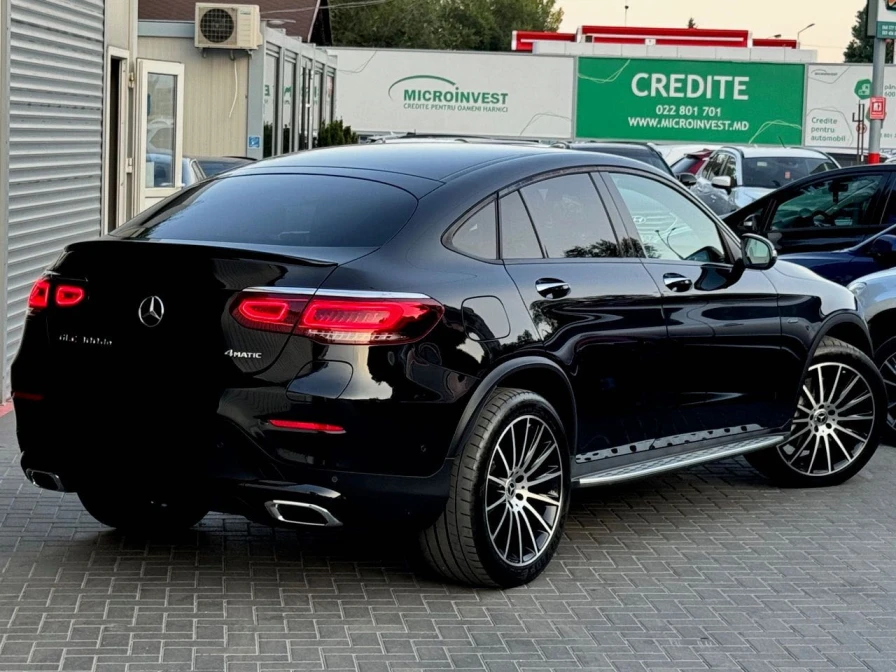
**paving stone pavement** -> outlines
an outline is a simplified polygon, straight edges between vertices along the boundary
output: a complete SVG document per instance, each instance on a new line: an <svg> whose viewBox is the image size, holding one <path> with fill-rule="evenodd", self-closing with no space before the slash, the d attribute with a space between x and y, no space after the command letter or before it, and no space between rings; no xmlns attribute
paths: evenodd
<svg viewBox="0 0 896 672"><path fill-rule="evenodd" d="M194 531L164 543L146 543L108 531L84 512L75 496L42 492L26 482L19 469L12 414L0 418L0 671L186 672L191 671L256 672L323 669L368 672L459 669L498 672L556 671L659 672L711 670L750 672L892 671L896 663L896 449L881 448L865 472L840 488L802 491L775 489L738 460L612 489L581 491L575 499L560 552L543 577L529 586L508 591L476 590L434 582L414 572L401 545L370 536L309 537L250 524L237 517L210 515Z"/></svg>

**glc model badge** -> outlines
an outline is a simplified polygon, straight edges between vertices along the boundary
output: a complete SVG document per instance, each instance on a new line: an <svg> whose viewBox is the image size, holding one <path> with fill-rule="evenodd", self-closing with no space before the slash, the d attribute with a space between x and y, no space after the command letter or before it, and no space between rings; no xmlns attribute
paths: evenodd
<svg viewBox="0 0 896 672"><path fill-rule="evenodd" d="M141 323L147 327L152 328L157 326L162 320L164 316L164 305L161 299L157 296L151 296L144 299L141 303L138 310L138 317Z"/></svg>

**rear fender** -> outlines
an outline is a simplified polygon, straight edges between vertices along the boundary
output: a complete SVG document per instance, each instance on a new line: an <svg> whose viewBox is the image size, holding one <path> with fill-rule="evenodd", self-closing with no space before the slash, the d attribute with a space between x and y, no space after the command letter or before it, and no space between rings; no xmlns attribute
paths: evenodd
<svg viewBox="0 0 896 672"><path fill-rule="evenodd" d="M577 410L572 386L567 376L560 366L547 358L536 356L526 356L504 362L485 376L473 392L465 407L452 438L447 459L454 459L469 439L473 429L474 421L494 391L499 387L521 387L543 395L542 385L521 385L519 381L526 373L535 374L550 382L552 393L548 398L553 404L564 426L570 451L574 453L577 442Z"/></svg>

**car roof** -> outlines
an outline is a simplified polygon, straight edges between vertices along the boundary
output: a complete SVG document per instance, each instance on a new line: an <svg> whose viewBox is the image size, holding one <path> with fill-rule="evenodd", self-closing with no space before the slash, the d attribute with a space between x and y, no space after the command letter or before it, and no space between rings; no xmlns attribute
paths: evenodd
<svg viewBox="0 0 896 672"><path fill-rule="evenodd" d="M811 149L794 147L782 147L726 146L718 149L721 150L734 151L739 153L745 158L825 158L828 156L823 152Z"/></svg>
<svg viewBox="0 0 896 672"><path fill-rule="evenodd" d="M485 166L529 158L544 157L545 169L593 165L611 165L643 168L639 162L606 154L587 152L560 152L546 145L520 145L491 143L435 142L415 142L411 143L380 143L360 145L349 145L305 151L252 163L230 172L229 175L250 174L273 169L338 169L346 171L369 171L400 174L443 182Z"/></svg>

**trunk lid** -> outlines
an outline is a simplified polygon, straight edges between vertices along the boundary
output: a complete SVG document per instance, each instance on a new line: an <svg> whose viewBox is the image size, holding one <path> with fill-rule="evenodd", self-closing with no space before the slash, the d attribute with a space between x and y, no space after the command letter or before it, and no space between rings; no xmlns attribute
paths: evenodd
<svg viewBox="0 0 896 672"><path fill-rule="evenodd" d="M49 306L47 325L57 378L76 388L100 386L110 393L164 394L166 398L191 395L198 387L239 385L269 369L277 360L291 335L244 327L232 314L234 297L245 288L284 285L315 291L339 264L358 258L371 250L359 248L298 249L279 247L274 251L262 247L234 249L225 245L216 245L105 239L72 245L53 268L53 284L68 283L85 288L85 297L78 305L67 307Z"/></svg>

